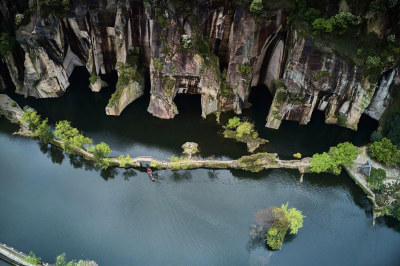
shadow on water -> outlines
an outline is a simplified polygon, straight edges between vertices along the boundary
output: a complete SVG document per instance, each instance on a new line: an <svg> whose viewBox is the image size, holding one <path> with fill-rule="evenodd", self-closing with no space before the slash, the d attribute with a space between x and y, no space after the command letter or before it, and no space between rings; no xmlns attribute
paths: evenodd
<svg viewBox="0 0 400 266"><path fill-rule="evenodd" d="M371 132L377 128L378 122L365 115L362 115L356 131L335 125L324 124L325 115L322 111L314 110L311 120L307 125L300 125L296 122L292 121L283 121L281 127L277 130L269 129L265 128L266 118L272 101L272 97L269 93L267 87L262 86L252 88L248 101L252 104L252 108L245 111L243 115L252 117L255 123L255 127L258 131L260 136L270 141L267 147L268 151L273 152L279 152L280 158L292 158L293 154L299 152L304 156L310 156L315 153L329 150L329 147L334 146L341 142L350 141L356 145L362 145L367 143Z"/></svg>
<svg viewBox="0 0 400 266"><path fill-rule="evenodd" d="M41 152L46 155L47 155L47 157L51 159L52 162L58 164L62 164L63 161L65 157L64 154L63 150L60 148L49 144L45 144L41 142L38 143ZM78 168L76 167L74 166L74 168Z"/></svg>
<svg viewBox="0 0 400 266"><path fill-rule="evenodd" d="M380 225L385 226L392 229L393 230L398 233L400 233L400 222L396 219L393 217L383 216L385 217L380 217L376 219L376 225Z"/></svg>
<svg viewBox="0 0 400 266"><path fill-rule="evenodd" d="M340 175L326 174L311 174L309 173L304 175L303 182L308 185L319 189L321 188L325 189L329 188L330 189L343 190L347 190L349 195L351 199L360 209L364 210L366 217L371 218L373 217L372 208L371 204L367 197L360 187L359 188L343 169Z"/></svg>
<svg viewBox="0 0 400 266"><path fill-rule="evenodd" d="M101 169L100 172L100 176L106 181L108 181L110 179L115 179L115 178L119 173L118 168L113 167L109 167L106 169Z"/></svg>
<svg viewBox="0 0 400 266"><path fill-rule="evenodd" d="M170 180L174 181L175 182L182 182L192 180L192 174L190 170L180 170L176 171L172 171L170 175Z"/></svg>
<svg viewBox="0 0 400 266"><path fill-rule="evenodd" d="M18 131L19 127L18 125L10 123L8 120L1 115L0 116L0 133L4 133L8 135L9 135L17 131Z"/></svg>
<svg viewBox="0 0 400 266"><path fill-rule="evenodd" d="M269 175L272 171L276 171L273 169L262 170L258 172L253 172L242 170L235 169L231 169L230 171L233 176L239 179L243 179L260 180L264 178ZM290 171L292 170L288 170L286 171Z"/></svg>
<svg viewBox="0 0 400 266"><path fill-rule="evenodd" d="M128 106L119 117L105 115L105 108L111 95L115 91L116 77L115 73L103 77L110 85L98 93L90 92L88 80L89 76L85 68L76 68L70 78L71 85L63 96L59 98L43 99L25 98L12 92L6 92L21 106L29 105L35 109L44 117L48 117L51 124L64 119L71 121L72 125L77 128L97 142L104 141L108 143L113 150L130 153L131 156L148 155L154 155L149 153L156 150L161 150L165 157L181 153L181 145L188 141L198 142L203 156L230 156L234 158L246 154L246 150L236 143L228 143L225 139L218 137L216 133L221 128L215 121L215 115L209 115L206 120L201 117L201 99L200 95L179 94L175 99L179 113L173 120L158 119L146 111L150 100L149 92ZM140 154L137 145L142 146L147 154Z"/></svg>
<svg viewBox="0 0 400 266"><path fill-rule="evenodd" d="M131 179L133 177L137 176L137 172L133 169L126 169L123 173L124 180L129 181L129 179Z"/></svg>
<svg viewBox="0 0 400 266"><path fill-rule="evenodd" d="M214 170L209 170L208 169L207 174L210 180L213 180L218 179L218 171Z"/></svg>
<svg viewBox="0 0 400 266"><path fill-rule="evenodd" d="M237 158L248 153L244 144L226 140L216 134L222 127L215 122L215 115L210 115L205 119L201 118L201 95L179 94L174 100L180 113L172 120L165 120L154 117L146 111L151 97L148 92L125 109L119 117L107 116L105 112L105 108L111 95L115 90L117 76L115 72L101 77L110 85L97 94L89 90L88 74L85 68L80 67L75 69L70 78L70 86L63 97L50 99L41 99L25 98L12 92L6 92L22 106L29 105L36 109L42 115L49 118L51 124L64 119L71 121L73 125L82 131L96 142L105 141L117 152L128 153L132 156L145 155L169 157L173 154L181 154L181 146L184 142L191 141L199 143L201 155L205 157L214 156L226 156L230 158ZM245 110L242 116L251 117L260 135L270 141L266 149L270 152L278 152L281 158L291 158L293 153L299 152L306 156L327 150L332 146L344 141L350 141L357 145L365 143L368 139L370 134L377 126L376 122L363 116L359 124L359 129L355 131L333 125L325 125L324 120L324 113L315 111L309 125L299 127L298 122L284 121L279 130L265 129L265 121L272 98L264 85L252 88L249 100L252 105L251 109ZM230 112L222 116L227 117L235 114Z"/></svg>

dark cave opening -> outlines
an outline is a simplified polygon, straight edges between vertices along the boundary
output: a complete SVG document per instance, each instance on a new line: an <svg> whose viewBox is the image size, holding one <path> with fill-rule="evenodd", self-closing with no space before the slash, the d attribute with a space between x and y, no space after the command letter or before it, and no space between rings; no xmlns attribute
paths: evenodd
<svg viewBox="0 0 400 266"><path fill-rule="evenodd" d="M174 101L176 105L179 112L179 115L192 115L201 116L202 111L201 102L201 94L180 93L179 92L174 99Z"/></svg>

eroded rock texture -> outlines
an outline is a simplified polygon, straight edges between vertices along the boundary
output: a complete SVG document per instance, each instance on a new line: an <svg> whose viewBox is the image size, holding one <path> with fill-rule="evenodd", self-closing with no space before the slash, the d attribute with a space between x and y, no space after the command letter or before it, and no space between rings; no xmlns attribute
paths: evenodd
<svg viewBox="0 0 400 266"><path fill-rule="evenodd" d="M281 78L285 86L284 98L274 99L274 107L267 119L267 126L277 128L283 119L294 120L307 125L315 108L326 112L326 123L337 123L354 129L364 111L372 100L373 104L366 113L377 120L382 116L381 106L387 106L390 101L390 75L383 78L375 94L375 86L361 79L362 69L333 53L321 52L308 41L286 26L289 12L279 8L265 12L263 19L256 20L246 8L234 5L231 1L208 1L204 0L182 1L160 0L147 1L137 0L70 0L70 11L64 16L58 17L53 14L41 15L40 6L36 6L36 1L22 1L17 5L13 0L4 0L0 5L1 16L12 22L16 13L21 12L21 5L34 10L27 25L18 27L15 32L17 44L13 52L0 61L0 90L6 86L7 80L11 79L19 94L41 98L61 96L69 85L68 78L76 66L85 66L91 75L105 74L115 70L118 62L143 67L149 75L151 87L148 111L155 116L166 119L173 118L179 111L173 100L178 93L201 94L202 116L229 110L239 113L246 107L251 87L265 84L276 98L274 81ZM121 101L107 109L109 114L118 115L131 102L144 93L143 81L119 93ZM132 50L139 54L140 60L133 63L129 60ZM95 91L101 87L96 83Z"/></svg>
<svg viewBox="0 0 400 266"><path fill-rule="evenodd" d="M371 86L366 80L362 81L361 77L362 69L354 64L345 61L334 54L323 53L314 47L312 43L301 37L294 39L294 46L290 50L283 76L283 80L286 90L282 92L280 98L275 100L278 104L278 114L273 118L276 120L282 119L298 121L301 124L307 124L310 120L314 109L317 108L326 113L326 123L338 123L344 126L355 129L356 128L361 115L369 104L374 92L375 86ZM276 122L273 126L270 115L267 122L268 127L276 128Z"/></svg>

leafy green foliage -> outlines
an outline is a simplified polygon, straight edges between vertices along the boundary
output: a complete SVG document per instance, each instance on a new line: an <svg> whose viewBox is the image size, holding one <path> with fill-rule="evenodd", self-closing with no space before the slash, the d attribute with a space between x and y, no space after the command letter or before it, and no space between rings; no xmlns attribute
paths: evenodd
<svg viewBox="0 0 400 266"><path fill-rule="evenodd" d="M111 152L111 150L109 146L106 143L102 142L101 143L96 145L93 150L94 160L98 165L104 169L106 169L108 168L110 164L108 160L106 158Z"/></svg>
<svg viewBox="0 0 400 266"><path fill-rule="evenodd" d="M250 12L254 15L260 15L262 13L263 9L263 5L262 0L253 0L250 6Z"/></svg>
<svg viewBox="0 0 400 266"><path fill-rule="evenodd" d="M385 6L383 1L381 0L373 0L369 5L369 10L377 14L381 14L386 12L386 6Z"/></svg>
<svg viewBox="0 0 400 266"><path fill-rule="evenodd" d="M54 136L53 132L48 124L48 119L46 118L45 120L41 121L41 122L37 128L34 133L40 140L42 142L46 144L50 143L54 138Z"/></svg>
<svg viewBox="0 0 400 266"><path fill-rule="evenodd" d="M70 139L69 142L71 146L79 148L84 148L85 145L88 146L93 143L92 139L88 138L81 134L78 134Z"/></svg>
<svg viewBox="0 0 400 266"><path fill-rule="evenodd" d="M280 88L285 87L284 81L281 79L277 79L273 80L273 89L276 90Z"/></svg>
<svg viewBox="0 0 400 266"><path fill-rule="evenodd" d="M120 155L118 158L120 163L120 167L121 167L125 168L127 165L133 161L129 154L128 155L127 154L125 158L123 155Z"/></svg>
<svg viewBox="0 0 400 266"><path fill-rule="evenodd" d="M15 24L17 28L20 24L21 24L24 19L24 14L18 13L15 15Z"/></svg>
<svg viewBox="0 0 400 266"><path fill-rule="evenodd" d="M391 43L395 43L396 39L396 38L395 34L391 34L387 36L387 41Z"/></svg>
<svg viewBox="0 0 400 266"><path fill-rule="evenodd" d="M162 71L163 67L164 67L164 62L159 61L156 57L153 57L152 60L154 68L158 71Z"/></svg>
<svg viewBox="0 0 400 266"><path fill-rule="evenodd" d="M271 227L268 231L266 237L266 241L268 246L273 250L277 250L281 248L283 243L284 238L286 234L286 231L282 230L279 230L279 229L275 227Z"/></svg>
<svg viewBox="0 0 400 266"><path fill-rule="evenodd" d="M348 166L352 165L355 159L357 158L358 154L357 148L352 144L349 142L339 143L336 147L332 147L330 150L330 154L334 162L338 165L343 165Z"/></svg>
<svg viewBox="0 0 400 266"><path fill-rule="evenodd" d="M47 144L51 142L54 138L54 135L52 131L50 126L46 123L48 123L48 119L46 118L45 120L41 121L41 119L37 112L33 110L26 109L22 117L22 121L28 125L29 130L33 132L34 136L38 137L42 142Z"/></svg>
<svg viewBox="0 0 400 266"><path fill-rule="evenodd" d="M329 154L325 152L321 154L314 154L311 159L310 166L311 172L319 173L324 172L331 172L338 175L341 171L340 165L345 165L347 166L353 164L354 160L357 158L358 154L357 148L352 144L348 142L344 142L346 143L341 143L336 146L330 149Z"/></svg>
<svg viewBox="0 0 400 266"><path fill-rule="evenodd" d="M58 256L57 255L55 266L66 266L67 263L66 258L66 254L64 253L62 254Z"/></svg>
<svg viewBox="0 0 400 266"><path fill-rule="evenodd" d="M89 78L90 84L94 84L97 80L99 77L94 73L93 72Z"/></svg>
<svg viewBox="0 0 400 266"><path fill-rule="evenodd" d="M29 130L33 132L37 129L40 124L40 117L35 110L31 111L33 110L26 109L23 114L22 117L22 121L28 125Z"/></svg>
<svg viewBox="0 0 400 266"><path fill-rule="evenodd" d="M64 253L56 257L56 259L55 266L98 266L96 262L87 260L80 260L77 262L74 260L68 262L66 258L66 254ZM27 262L36 266L43 265L42 263L42 259L40 257L36 257L36 256L31 250L29 254L29 256L24 260Z"/></svg>
<svg viewBox="0 0 400 266"><path fill-rule="evenodd" d="M332 77L331 76L331 74L327 71L320 71L318 72L314 72L312 75L315 82L319 81L322 78L326 76Z"/></svg>
<svg viewBox="0 0 400 266"><path fill-rule="evenodd" d="M13 106L11 107L16 107L17 105L17 104L14 100L11 105Z"/></svg>
<svg viewBox="0 0 400 266"><path fill-rule="evenodd" d="M384 163L389 166L392 166L399 163L400 161L400 150L398 150L396 145L395 145L387 138L382 138L379 142L375 142L371 145L369 150L371 154L371 156L375 158L379 161Z"/></svg>
<svg viewBox="0 0 400 266"><path fill-rule="evenodd" d="M75 128L72 127L69 121L65 120L63 120L56 123L55 132L55 134L57 138L62 140L65 139L70 139L79 134L79 131Z"/></svg>
<svg viewBox="0 0 400 266"><path fill-rule="evenodd" d="M232 129L236 129L240 124L241 123L240 118L235 116L236 117L231 118L225 126L225 128Z"/></svg>
<svg viewBox="0 0 400 266"><path fill-rule="evenodd" d="M399 114L395 114L388 117L385 122L384 130L386 137L390 139L394 145L395 144L400 150L400 116Z"/></svg>
<svg viewBox="0 0 400 266"><path fill-rule="evenodd" d="M47 17L51 14L52 14L61 19L69 12L70 8L70 1L68 0L41 0L39 1L40 11L40 15L43 17Z"/></svg>
<svg viewBox="0 0 400 266"><path fill-rule="evenodd" d="M400 200L397 200L388 207L390 214L398 220L400 221Z"/></svg>
<svg viewBox="0 0 400 266"><path fill-rule="evenodd" d="M280 90L276 93L275 97L276 101L276 102L280 104L284 102L286 100L287 96L287 95L286 91Z"/></svg>
<svg viewBox="0 0 400 266"><path fill-rule="evenodd" d="M247 63L239 66L239 71L241 74L241 75L244 79L248 78L248 76L251 72L252 71L252 67L250 63Z"/></svg>
<svg viewBox="0 0 400 266"><path fill-rule="evenodd" d="M36 257L35 253L32 252L34 251L30 251L29 254L29 256L24 259L26 262L34 265L42 265L42 259L40 257Z"/></svg>
<svg viewBox="0 0 400 266"><path fill-rule="evenodd" d="M242 122L236 129L236 135L238 138L242 138L245 135L251 135L254 131L254 125L252 123L248 122Z"/></svg>
<svg viewBox="0 0 400 266"><path fill-rule="evenodd" d="M361 17L359 16L353 15L352 13L348 12L341 12L328 19L322 18L318 18L313 21L312 26L315 32L330 33L334 31L338 32L339 34L343 34L347 31L350 26L355 26L361 24Z"/></svg>
<svg viewBox="0 0 400 266"><path fill-rule="evenodd" d="M348 12L341 12L332 17L333 19L333 23L335 30L339 31L339 34L342 34L346 32L350 26L355 26L361 24L362 21L360 16L353 15L352 13Z"/></svg>
<svg viewBox="0 0 400 266"><path fill-rule="evenodd" d="M303 18L307 21L312 22L318 18L321 17L321 13L318 9L312 8L308 8L302 15Z"/></svg>
<svg viewBox="0 0 400 266"><path fill-rule="evenodd" d="M371 189L382 189L384 186L384 181L386 178L386 172L384 169L378 168L372 168L371 171L370 175L367 179L368 185Z"/></svg>
<svg viewBox="0 0 400 266"><path fill-rule="evenodd" d="M76 128L72 127L69 121L64 120L56 123L55 132L55 136L60 140L64 142L63 149L68 153L73 153L73 149L76 148L81 148L81 149L93 143L93 142L90 138L86 137L79 133L79 132Z"/></svg>
<svg viewBox="0 0 400 266"><path fill-rule="evenodd" d="M345 116L341 114L340 114L337 119L339 125L341 126L345 126L347 121L347 120L346 116Z"/></svg>
<svg viewBox="0 0 400 266"><path fill-rule="evenodd" d="M302 157L302 154L298 152L298 153L293 154L293 157L299 159L303 158Z"/></svg>
<svg viewBox="0 0 400 266"><path fill-rule="evenodd" d="M379 141L383 138L382 133L379 132L375 130L375 131L372 132L370 137L370 141L373 142Z"/></svg>
<svg viewBox="0 0 400 266"><path fill-rule="evenodd" d="M334 167L334 165L333 161L329 155L329 154L325 152L321 154L314 154L311 159L310 165L311 169L310 170L315 173L327 172Z"/></svg>
<svg viewBox="0 0 400 266"><path fill-rule="evenodd" d="M64 253L58 256L57 255L55 266L99 266L93 261L85 260L87 261L80 260L77 262L74 260L68 262L66 258L66 254Z"/></svg>
<svg viewBox="0 0 400 266"><path fill-rule="evenodd" d="M302 227L303 227L303 221L305 217L306 216L302 215L302 212L294 208L287 209L288 207L288 203L285 205L282 204L281 209L282 210L286 213L285 214L289 221L289 224L290 234L297 234L299 229Z"/></svg>
<svg viewBox="0 0 400 266"><path fill-rule="evenodd" d="M275 250L280 249L283 243L284 238L288 230L290 229L290 234L297 234L298 230L303 226L303 221L305 217L302 212L294 208L290 208L288 211L288 203L286 204L282 204L281 208L277 208L273 209L273 218L270 222L271 226L266 235L266 240L267 244L271 249Z"/></svg>
<svg viewBox="0 0 400 266"><path fill-rule="evenodd" d="M365 62L366 68L369 69L373 69L379 67L380 67L381 63L381 59L380 56L368 56Z"/></svg>
<svg viewBox="0 0 400 266"><path fill-rule="evenodd" d="M118 77L118 81L116 85L116 91L114 92L109 100L109 105L112 106L117 105L122 95L124 88L130 84L128 83L135 82L139 82L141 78L142 77L140 72L137 68L136 62L132 62L134 63L132 65L128 63L117 62L117 67L119 75Z"/></svg>
<svg viewBox="0 0 400 266"><path fill-rule="evenodd" d="M314 30L314 33L320 32L325 33L331 33L333 30L333 25L332 20L323 18L317 18L312 22L312 26Z"/></svg>
<svg viewBox="0 0 400 266"><path fill-rule="evenodd" d="M0 36L0 53L3 57L7 57L15 48L15 37L11 36L10 33L3 32Z"/></svg>

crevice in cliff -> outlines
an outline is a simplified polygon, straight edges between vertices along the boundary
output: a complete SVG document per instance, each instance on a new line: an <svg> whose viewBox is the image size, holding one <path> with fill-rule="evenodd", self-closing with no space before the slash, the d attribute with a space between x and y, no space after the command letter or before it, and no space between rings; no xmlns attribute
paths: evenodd
<svg viewBox="0 0 400 266"><path fill-rule="evenodd" d="M251 87L250 93L249 96L249 100L248 100L251 105L253 112L257 114L257 116L262 116L264 121L267 116L272 103L273 97L271 94L269 89L265 85L261 85L259 86Z"/></svg>
<svg viewBox="0 0 400 266"><path fill-rule="evenodd" d="M270 37L270 41L267 41L268 44L265 45L267 45L265 54L260 70L260 74L259 79L257 85L259 85L263 84L266 80L267 76L268 68L271 62L271 59L276 49L276 48L281 40L284 44L286 40L286 34L280 33L278 33ZM283 71L279 71L281 72L279 76L280 79L282 76Z"/></svg>

